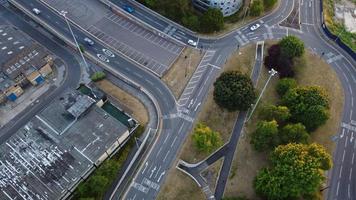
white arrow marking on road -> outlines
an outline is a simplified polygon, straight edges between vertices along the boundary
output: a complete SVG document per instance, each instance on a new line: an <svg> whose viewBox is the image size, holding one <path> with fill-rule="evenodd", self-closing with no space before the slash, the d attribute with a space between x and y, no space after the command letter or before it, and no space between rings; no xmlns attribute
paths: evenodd
<svg viewBox="0 0 356 200"><path fill-rule="evenodd" d="M115 54L109 50L107 49L103 49L101 50L105 53L104 54L110 57L115 57Z"/></svg>
<svg viewBox="0 0 356 200"><path fill-rule="evenodd" d="M165 175L165 171L163 171L160 175L157 181L157 182L161 182L160 181L163 175Z"/></svg>
<svg viewBox="0 0 356 200"><path fill-rule="evenodd" d="M145 166L143 170L142 173L143 175L148 165L148 162L147 163L146 161Z"/></svg>
<svg viewBox="0 0 356 200"><path fill-rule="evenodd" d="M350 138L350 142L351 144L354 138L353 134L355 133L353 131Z"/></svg>
<svg viewBox="0 0 356 200"><path fill-rule="evenodd" d="M149 177L150 178L151 178L153 174L156 170L157 169L155 165L154 170L153 168Z"/></svg>
<svg viewBox="0 0 356 200"><path fill-rule="evenodd" d="M196 112L198 108L201 104L201 102L199 102L195 108L194 112L195 111Z"/></svg>
<svg viewBox="0 0 356 200"><path fill-rule="evenodd" d="M155 178L156 178L161 168L161 166L160 166L157 171L154 177Z"/></svg>
<svg viewBox="0 0 356 200"><path fill-rule="evenodd" d="M345 130L344 128L342 131L342 135L341 133L340 138L343 138Z"/></svg>
<svg viewBox="0 0 356 200"><path fill-rule="evenodd" d="M109 60L105 55L101 54L97 54L97 57L101 60L108 63L109 61Z"/></svg>

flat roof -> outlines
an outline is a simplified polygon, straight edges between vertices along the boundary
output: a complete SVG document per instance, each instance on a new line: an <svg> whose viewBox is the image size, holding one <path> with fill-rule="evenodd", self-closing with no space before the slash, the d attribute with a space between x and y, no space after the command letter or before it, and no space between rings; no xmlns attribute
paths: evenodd
<svg viewBox="0 0 356 200"><path fill-rule="evenodd" d="M93 105L83 114L77 119L71 119L66 121L66 126L63 130L62 134L58 134L57 128L61 126L55 123L62 123L62 119L49 123L48 117L50 113L59 112L56 116L64 114L68 105L75 104L75 99L82 95L77 91L69 90L57 98L43 111L31 119L25 126L20 129L10 138L0 146L0 170L0 199L59 199L63 196L86 175L94 167L94 163L102 157L108 149L112 147L122 135L129 133L127 127L111 116L98 106Z"/></svg>
<svg viewBox="0 0 356 200"><path fill-rule="evenodd" d="M50 53L43 47L34 41L28 36L20 31L16 28L12 26L0 26L0 56L1 58L0 63L1 71L11 78L15 78L21 73L27 70L27 68L32 67L37 69L43 66L46 62L44 58L46 56Z"/></svg>
<svg viewBox="0 0 356 200"><path fill-rule="evenodd" d="M17 29L16 27L7 25L2 25L4 26L0 26L0 57L2 58L0 61L0 66L7 62L10 59L15 55L16 55L22 51L27 47L33 44L33 40L28 36Z"/></svg>

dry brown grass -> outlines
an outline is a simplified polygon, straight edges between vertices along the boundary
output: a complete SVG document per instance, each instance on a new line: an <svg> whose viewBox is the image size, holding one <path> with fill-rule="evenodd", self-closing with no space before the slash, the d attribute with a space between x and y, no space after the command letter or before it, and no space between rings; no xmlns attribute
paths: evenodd
<svg viewBox="0 0 356 200"><path fill-rule="evenodd" d="M199 50L191 48L185 48L176 61L167 73L163 76L162 80L166 83L171 90L177 99L178 98L179 98L190 78L194 72L199 63L202 58L203 54Z"/></svg>
<svg viewBox="0 0 356 200"><path fill-rule="evenodd" d="M96 83L97 86L106 93L110 96L114 98L121 104L126 113L133 114L131 115L141 123L139 124L145 125L148 121L148 115L147 111L145 107L140 101L118 87L109 81L105 79L104 80L97 82Z"/></svg>
<svg viewBox="0 0 356 200"><path fill-rule="evenodd" d="M329 95L330 101L330 118L325 125L321 127L311 134L313 142L319 143L325 146L329 153L333 152L335 145L331 139L332 135L336 133L340 124L342 111L343 107L344 97L342 86L335 73L330 66L317 56L313 55L311 52L307 52L303 59L300 59L297 63L296 79L300 85L318 85L326 89ZM254 115L244 130L244 136L240 138L237 148L230 177L228 181L225 193L225 196L239 196L243 195L251 199L260 199L256 195L253 188L253 180L259 169L267 165L268 163L266 154L262 153L258 153L251 148L249 136L255 128L258 118L258 113L262 105L269 103L273 104L278 102L279 98L275 90L278 79L274 78L270 83ZM258 90L262 88L268 77L267 69L263 68L258 84Z"/></svg>
<svg viewBox="0 0 356 200"><path fill-rule="evenodd" d="M196 121L205 123L207 125L213 130L220 132L224 143L228 141L238 112L228 112L219 108L213 99L213 87L208 91L208 96ZM205 197L201 190L191 178L174 168L172 168L162 189L159 194L158 199L161 200L167 199L172 200L179 199L195 199L193 200L205 199ZM236 70L240 71L243 73L251 73L252 67L254 65L255 51L256 45L250 45L241 49L240 52L235 52L227 61L223 71ZM178 158L188 162L195 163L205 158L207 154L199 152L195 149L192 137L188 136L179 154ZM213 174L217 174L219 167L213 167L212 170Z"/></svg>

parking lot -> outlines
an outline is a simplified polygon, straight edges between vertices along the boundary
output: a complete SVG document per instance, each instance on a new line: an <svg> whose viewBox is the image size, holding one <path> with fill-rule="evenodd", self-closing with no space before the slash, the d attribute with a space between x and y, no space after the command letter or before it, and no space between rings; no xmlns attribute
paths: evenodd
<svg viewBox="0 0 356 200"><path fill-rule="evenodd" d="M66 0L62 1L48 0L44 1L57 10L64 10L68 12L67 17L80 25L95 37L108 45L112 48L133 60L135 62L148 69L159 76L163 76L183 50L183 46L153 33L149 30L122 16L120 16L112 12L102 4L95 0Z"/></svg>

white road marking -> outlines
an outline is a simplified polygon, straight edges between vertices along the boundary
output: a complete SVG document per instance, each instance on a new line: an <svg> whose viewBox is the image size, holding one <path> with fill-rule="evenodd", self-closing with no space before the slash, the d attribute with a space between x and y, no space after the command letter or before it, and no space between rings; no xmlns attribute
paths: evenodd
<svg viewBox="0 0 356 200"><path fill-rule="evenodd" d="M341 178L342 171L343 169L343 165L341 165L340 168L339 174L339 178Z"/></svg>
<svg viewBox="0 0 356 200"><path fill-rule="evenodd" d="M170 152L170 149L166 154L163 160L164 163L167 157Z"/></svg>
<svg viewBox="0 0 356 200"><path fill-rule="evenodd" d="M177 136L176 136L173 141L171 145L172 148L173 146L174 145L177 138Z"/></svg>

